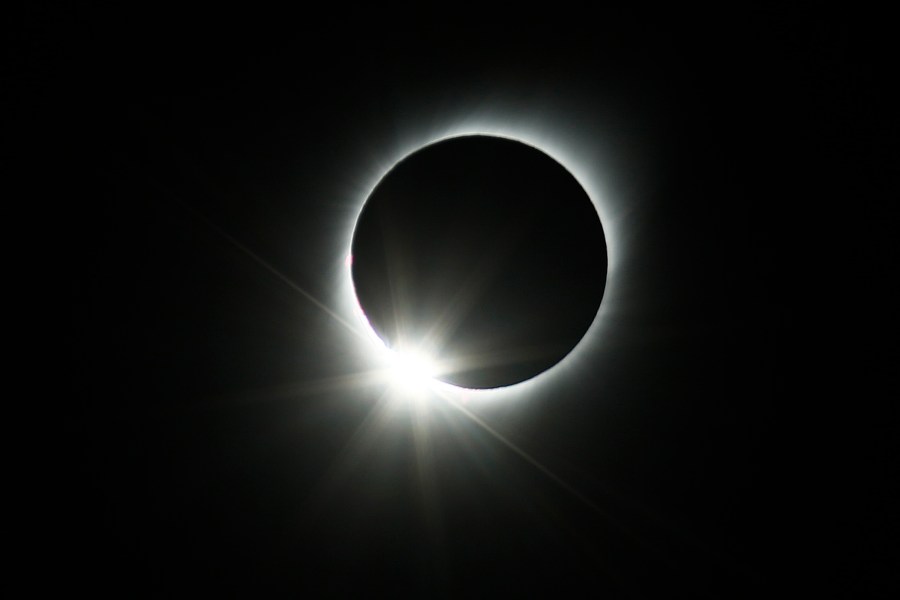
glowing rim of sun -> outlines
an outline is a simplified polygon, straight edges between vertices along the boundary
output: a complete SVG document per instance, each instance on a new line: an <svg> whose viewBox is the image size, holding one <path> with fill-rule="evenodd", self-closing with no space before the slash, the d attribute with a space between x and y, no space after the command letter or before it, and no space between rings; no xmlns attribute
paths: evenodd
<svg viewBox="0 0 900 600"><path fill-rule="evenodd" d="M373 351L372 358L377 365L387 370L390 380L402 390L420 392L430 389L463 401L476 398L483 400L519 397L546 389L586 367L585 360L599 348L602 329L616 292L617 267L620 263L620 246L616 224L618 211L608 200L597 167L578 157L595 153L577 151L578 142L570 139L568 144L544 126L521 124L512 128L494 124L462 121L443 130L420 136L417 143L410 140L394 149L392 159L380 163L366 179L349 219L336 263L339 267L339 311L347 321L360 325L365 334L360 342ZM607 272L604 296L591 324L576 346L560 361L548 369L527 380L504 387L481 389L464 388L437 379L437 367L423 354L404 355L389 349L371 326L359 303L352 279L351 267L352 263L351 246L357 222L363 207L379 182L402 160L423 148L448 139L477 135L504 138L534 147L558 162L575 178L588 195L603 226L607 248Z"/></svg>

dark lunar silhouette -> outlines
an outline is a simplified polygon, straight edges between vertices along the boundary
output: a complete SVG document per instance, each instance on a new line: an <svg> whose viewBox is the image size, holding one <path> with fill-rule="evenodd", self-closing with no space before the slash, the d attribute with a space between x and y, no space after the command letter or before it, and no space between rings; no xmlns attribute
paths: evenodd
<svg viewBox="0 0 900 600"><path fill-rule="evenodd" d="M389 347L424 349L444 367L440 380L468 388L504 387L532 378L559 362L579 343L595 317L604 292L607 269L606 241L597 212L583 188L561 164L534 147L509 139L486 136L466 136L445 140L422 148L396 165L376 186L360 214L352 240L352 275L358 299L373 328Z"/></svg>

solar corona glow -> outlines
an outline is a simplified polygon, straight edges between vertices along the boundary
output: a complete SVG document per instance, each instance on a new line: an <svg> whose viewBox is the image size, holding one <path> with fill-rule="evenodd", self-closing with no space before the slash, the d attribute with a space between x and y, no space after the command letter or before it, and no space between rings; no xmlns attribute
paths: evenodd
<svg viewBox="0 0 900 600"><path fill-rule="evenodd" d="M498 132L476 131L438 137L405 154L379 176L363 199L350 232L351 243L342 260L346 283L344 300L365 332L366 345L394 388L407 394L437 393L455 398L515 396L544 385L571 370L578 354L596 343L598 309L609 303L604 295L614 264L608 249L612 236L600 225L599 210L591 192L564 162L526 140ZM496 210L504 220L531 218L526 239L505 240L496 251L482 251L464 264L467 278L454 281L442 254L428 255L430 241L441 233L437 230L417 233L466 210L458 205L459 194L479 210ZM470 210L463 227L445 229L465 238L451 252L452 256L466 250L473 240L504 238L497 221ZM458 183L485 163L508 177L479 199L473 199L482 189ZM454 156L458 164L425 179L414 172L434 165L439 155ZM487 276L502 280L499 286L509 307L483 299ZM544 327L540 344L490 346L499 338L526 341L528 328ZM530 193L529 188L548 178L546 171L529 179L529 171L550 169L556 189ZM551 304L535 297L556 295L555 326L539 325ZM494 154L519 154L514 170L495 162ZM399 243L373 224L387 221L402 232ZM514 277L524 265L532 270L526 280L539 279L529 288ZM491 317L481 316L475 326L459 323L471 319L472 305ZM371 248L383 248L389 258L377 264ZM409 282L431 281L430 296ZM421 181L440 181L427 194L421 193ZM526 199L542 194L540 202L529 214ZM510 262L503 263L505 248L518 247ZM494 224L478 239L470 230ZM505 205L495 202L498 190L510 197ZM548 331L566 340L546 344ZM573 205L547 203L544 199L575 201ZM498 179L491 171L478 185ZM397 205L397 195L417 198ZM568 212L566 226L555 215ZM483 270L489 274L480 278L468 272ZM378 294L391 299L387 309ZM409 251L410 238L420 245ZM514 260L529 250L526 261ZM527 304L531 314L524 313L521 304ZM428 256L413 264L423 251ZM471 157L482 153L481 163ZM531 278L536 267L541 276ZM420 188L410 188L410 179ZM581 300L566 301L581 294Z"/></svg>

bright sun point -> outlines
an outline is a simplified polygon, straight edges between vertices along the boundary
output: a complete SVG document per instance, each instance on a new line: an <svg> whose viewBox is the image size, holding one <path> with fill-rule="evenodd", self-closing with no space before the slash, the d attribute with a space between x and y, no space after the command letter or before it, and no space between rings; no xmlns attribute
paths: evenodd
<svg viewBox="0 0 900 600"><path fill-rule="evenodd" d="M405 391L412 392L425 391L432 383L437 373L437 369L435 363L422 353L414 351L398 351L388 350L389 370L391 381L398 387Z"/></svg>

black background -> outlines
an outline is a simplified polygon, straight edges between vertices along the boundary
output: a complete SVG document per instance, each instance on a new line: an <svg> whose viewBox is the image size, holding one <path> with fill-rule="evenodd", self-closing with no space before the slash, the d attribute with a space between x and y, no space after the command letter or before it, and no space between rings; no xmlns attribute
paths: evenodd
<svg viewBox="0 0 900 600"><path fill-rule="evenodd" d="M36 215L7 225L28 238L16 254L42 283L37 377L21 400L41 413L25 431L32 478L25 521L34 548L22 553L40 572L33 585L85 589L118 597L223 590L239 595L370 594L437 596L604 594L613 597L757 597L784 588L831 597L886 597L897 588L896 429L893 302L884 285L896 271L890 210L895 201L896 119L887 96L892 49L882 15L822 14L817 8L628 14L607 8L571 10L552 4L499 12L473 7L274 12L36 5L6 23L5 118L17 135L6 158L26 158L28 186L16 196ZM427 469L418 469L416 429L403 409L360 429L383 390L333 384L366 365L354 339L321 310L234 244L235 240L327 306L336 285L332 239L343 236L358 169L422 126L513 95L524 111L548 105L596 129L612 191L630 211L621 224L628 247L608 343L555 389L504 405L470 404L469 409L566 483L562 485L450 407L434 407Z"/></svg>

